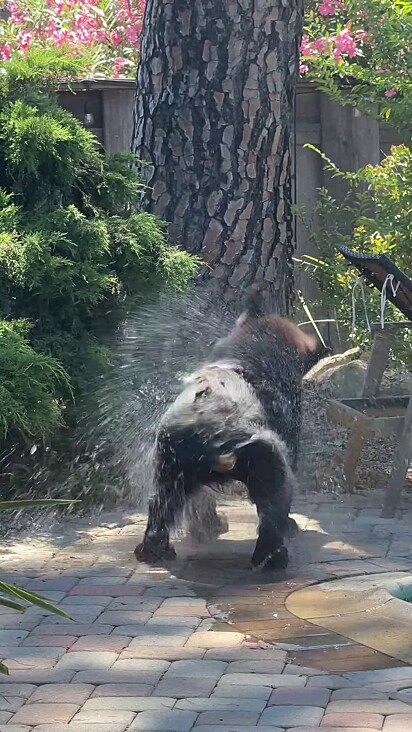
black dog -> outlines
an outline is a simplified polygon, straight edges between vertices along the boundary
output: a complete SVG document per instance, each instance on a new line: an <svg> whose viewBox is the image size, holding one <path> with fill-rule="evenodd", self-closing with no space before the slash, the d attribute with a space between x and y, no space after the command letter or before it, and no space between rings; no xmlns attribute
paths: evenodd
<svg viewBox="0 0 412 732"><path fill-rule="evenodd" d="M256 300L252 300L246 312L239 318L230 334L215 345L212 361L190 376L184 389L163 417L156 441L155 496L150 500L148 521L143 543L136 547L135 554L139 560L151 563L176 556L169 542L169 532L182 515L189 500L194 498L205 485L221 486L229 480L239 480L246 485L251 501L256 505L259 521L258 539L252 558L252 565L268 568L285 568L289 559L284 539L294 522L289 517L297 458L300 423L302 377L323 355L319 342L306 334L288 320L272 315L263 315ZM217 535L221 529L214 504L206 501L207 522L215 525Z"/></svg>

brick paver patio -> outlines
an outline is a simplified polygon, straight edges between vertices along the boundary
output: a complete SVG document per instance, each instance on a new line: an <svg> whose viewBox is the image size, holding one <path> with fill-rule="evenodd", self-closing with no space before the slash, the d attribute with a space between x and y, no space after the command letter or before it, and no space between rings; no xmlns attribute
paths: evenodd
<svg viewBox="0 0 412 732"><path fill-rule="evenodd" d="M150 568L136 563L132 552L144 528L144 516L119 511L97 517L67 519L45 532L1 545L1 578L52 598L74 618L72 623L32 607L23 616L2 607L0 619L1 654L11 673L0 678L0 724L8 732L138 732L244 732L257 731L332 732L407 732L412 730L412 667L293 616L285 607L285 598L296 589L331 578L412 569L412 515L407 496L397 518L386 522L379 518L382 495L376 492L342 499L319 495L302 496L295 503L296 518L304 531L290 543L291 565L284 576L254 574L247 568L255 534L255 510L239 499L223 508L230 519L230 532L207 548L191 547L187 540L177 542L179 561L167 568Z"/></svg>

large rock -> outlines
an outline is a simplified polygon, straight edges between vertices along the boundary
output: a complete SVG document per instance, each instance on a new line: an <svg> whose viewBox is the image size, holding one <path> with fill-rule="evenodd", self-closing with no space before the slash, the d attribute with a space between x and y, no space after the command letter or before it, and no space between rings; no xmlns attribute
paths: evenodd
<svg viewBox="0 0 412 732"><path fill-rule="evenodd" d="M360 397L362 390L367 369L370 353L364 354L362 358L353 358L359 354L359 349L352 349L344 353L322 360L306 377L317 384L326 397L341 399ZM382 382L381 395L408 395L412 390L412 374L402 366L396 367L390 366L385 372Z"/></svg>

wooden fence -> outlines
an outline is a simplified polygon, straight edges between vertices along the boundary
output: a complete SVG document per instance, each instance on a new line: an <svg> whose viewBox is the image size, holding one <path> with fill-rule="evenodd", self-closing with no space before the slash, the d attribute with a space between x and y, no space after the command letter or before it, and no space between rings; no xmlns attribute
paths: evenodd
<svg viewBox="0 0 412 732"><path fill-rule="evenodd" d="M392 129L362 115L350 107L342 107L320 93L310 83L302 82L298 84L296 108L295 187L296 204L303 205L309 217L316 203L318 187L326 186L337 200L342 199L345 192L344 185L340 179L331 177L323 168L322 161L317 153L304 147L308 142L320 149L342 170L356 170L367 163L377 164L389 150L391 145L400 141ZM129 150L132 132L135 85L134 81L121 80L117 81L93 81L72 84L71 90L59 92L59 99L62 106L71 112L95 133L108 154ZM304 297L310 304L317 300L317 290L314 281L307 275L297 270L296 279ZM298 220L295 230L297 256L304 254L316 255L303 225Z"/></svg>

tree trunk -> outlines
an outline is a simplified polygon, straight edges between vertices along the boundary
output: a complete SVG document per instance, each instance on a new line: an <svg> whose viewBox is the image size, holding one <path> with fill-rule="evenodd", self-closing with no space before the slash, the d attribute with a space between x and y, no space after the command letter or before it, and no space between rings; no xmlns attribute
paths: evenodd
<svg viewBox="0 0 412 732"><path fill-rule="evenodd" d="M146 165L142 168L143 179L149 187L144 196L144 208L168 220L170 240L202 258L206 264L201 273L204 286L231 302L236 301L248 287L262 291L270 306L288 314L293 295L293 241L291 203L291 159L293 140L293 111L304 0L147 0L137 85L133 142L133 150Z"/></svg>

